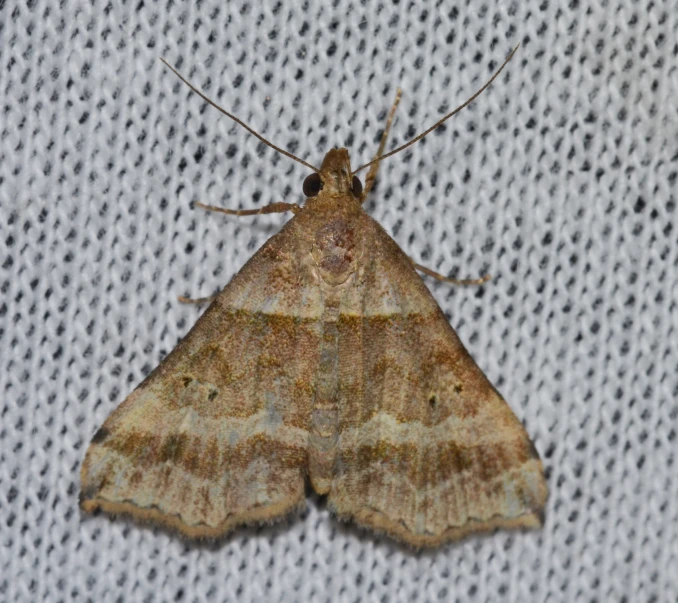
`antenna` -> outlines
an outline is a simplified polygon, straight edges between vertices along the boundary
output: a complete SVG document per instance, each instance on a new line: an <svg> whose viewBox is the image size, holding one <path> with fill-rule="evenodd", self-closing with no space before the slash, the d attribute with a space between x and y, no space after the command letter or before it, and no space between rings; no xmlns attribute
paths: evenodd
<svg viewBox="0 0 678 603"><path fill-rule="evenodd" d="M191 84L172 66L161 56L160 60L185 84L195 93L201 97L206 102L247 130L262 142L276 151L296 161L319 174L319 169L302 160L291 153L275 145L266 139L249 126L232 114L223 109Z"/></svg>
<svg viewBox="0 0 678 603"><path fill-rule="evenodd" d="M513 50L501 66L487 82L474 94L465 102L444 117L432 126L408 142L399 147L394 150L387 153L376 158L354 170L353 175L366 168L391 156L396 154L419 141L447 120L466 107L478 97L482 92L486 90L499 75L514 55L520 46L519 43Z"/></svg>

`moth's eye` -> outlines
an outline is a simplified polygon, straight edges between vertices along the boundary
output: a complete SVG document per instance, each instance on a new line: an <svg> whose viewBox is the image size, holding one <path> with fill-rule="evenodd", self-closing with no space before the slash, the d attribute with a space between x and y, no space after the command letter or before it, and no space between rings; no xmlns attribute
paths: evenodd
<svg viewBox="0 0 678 603"><path fill-rule="evenodd" d="M352 185L352 192L355 197L359 197L361 194L363 189L362 184L360 180L357 176L353 176Z"/></svg>
<svg viewBox="0 0 678 603"><path fill-rule="evenodd" d="M318 173L314 173L305 178L303 185L303 192L306 197L313 197L317 195L323 187L322 181Z"/></svg>

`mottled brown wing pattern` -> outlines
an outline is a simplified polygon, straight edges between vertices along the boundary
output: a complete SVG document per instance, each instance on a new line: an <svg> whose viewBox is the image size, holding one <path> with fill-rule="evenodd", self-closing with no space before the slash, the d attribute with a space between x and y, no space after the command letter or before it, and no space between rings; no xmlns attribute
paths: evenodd
<svg viewBox="0 0 678 603"><path fill-rule="evenodd" d="M519 420L472 360L420 278L415 273L409 260L378 224L365 215L362 220L365 238L370 240L371 251L359 275L361 299L348 295L342 303L339 320L339 436L335 477L329 493L329 505L336 513L416 546L432 546L473 533L498 527L538 526L547 493L541 461Z"/></svg>
<svg viewBox="0 0 678 603"><path fill-rule="evenodd" d="M125 513L171 526L190 536L217 536L239 524L272 519L304 504L308 429L318 345L317 322L311 318L320 303L295 261L304 255L297 248L296 224L292 219L281 232L266 243L217 298L184 339L150 376L114 411L94 437L81 470L81 506L88 511L99 508L112 513Z"/></svg>
<svg viewBox="0 0 678 603"><path fill-rule="evenodd" d="M352 196L350 161L345 148L329 151L320 170L323 187L287 225L260 249L218 297L183 341L105 422L90 444L82 469L81 505L86 511L100 508L170 525L190 536L217 536L242 523L271 520L303 505L306 478L318 493L327 494L330 508L343 518L350 518L415 546L432 546L495 527L539 526L547 492L541 461L518 419L470 357L405 254Z"/></svg>

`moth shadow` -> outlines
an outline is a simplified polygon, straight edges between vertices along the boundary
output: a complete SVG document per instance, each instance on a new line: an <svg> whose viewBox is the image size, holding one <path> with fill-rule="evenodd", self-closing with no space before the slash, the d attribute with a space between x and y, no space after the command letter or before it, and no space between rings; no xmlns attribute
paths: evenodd
<svg viewBox="0 0 678 603"><path fill-rule="evenodd" d="M272 542L288 533L291 526L295 523L305 521L309 513L308 508L302 511L285 515L271 522L240 526L222 535L212 536L190 537L173 527L142 519L126 514L112 514L97 510L91 513L80 511L81 523L91 522L95 524L103 518L108 521L113 520L116 524L121 525L125 537L132 531L139 528L153 535L164 534L173 539L181 542L184 546L186 551L199 551L217 552L225 546L234 542L242 543L251 540L266 540ZM100 528L99 524L96 529Z"/></svg>
<svg viewBox="0 0 678 603"><path fill-rule="evenodd" d="M420 560L428 560L432 562L445 556L456 549L460 551L468 545L472 545L474 551L478 552L484 545L486 541L493 542L497 535L504 531L500 528L492 531L475 533L458 540L445 542L437 546L419 547L397 540L385 533L353 523L333 517L337 533L357 541L361 547L380 549L388 555L398 554Z"/></svg>
<svg viewBox="0 0 678 603"><path fill-rule="evenodd" d="M327 497L311 491L307 496L307 500L314 504L319 511L328 511L328 519L331 523L332 532L330 538L331 542L338 536L346 541L354 540L363 549L381 549L389 555L396 553L422 559L432 558L439 554L444 547L429 549L418 548L393 538L384 532L378 531L370 527L362 526L348 519L339 518L335 514L328 510Z"/></svg>
<svg viewBox="0 0 678 603"><path fill-rule="evenodd" d="M476 552L483 546L486 541L493 542L497 535L506 532L500 528L483 532L476 532L459 539L442 543L437 546L419 547L397 539L385 532L355 523L350 519L339 518L330 512L329 516L333 524L333 532L349 540L356 540L361 548L383 549L388 555L399 554L422 560L435 560L455 549L460 549L470 543ZM318 507L323 509L327 507L325 496L319 496L313 493L310 498L315 500ZM517 530L517 533L527 533L531 530ZM507 546L511 546L510 541ZM512 535L508 536L512 539Z"/></svg>
<svg viewBox="0 0 678 603"><path fill-rule="evenodd" d="M303 522L307 524L312 504L331 524L330 542L335 540L337 536L346 541L354 540L362 549L382 549L388 555L399 554L422 560L433 560L452 549L472 540L474 549L481 547L484 541L493 538L499 532L503 532L500 528L486 532L479 532L457 541L448 542L435 547L418 547L396 539L386 533L338 517L328 510L327 497L316 493L307 484L306 495L306 505L302 510L289 513L268 522L240 526L222 535L214 536L189 537L174 527L143 519L126 514L112 514L97 510L91 513L80 511L80 519L83 524L91 522L95 527L95 534L101 531L101 525L96 523L102 519L111 520L122 527L125 539L134 530L140 528L154 535L164 534L173 539L179 540L184 546L186 551L199 551L217 552L235 541L243 544L249 541L268 541L271 545L279 538L288 537L291 526ZM315 528L309 524L305 528L310 531ZM341 546L347 546L345 541Z"/></svg>

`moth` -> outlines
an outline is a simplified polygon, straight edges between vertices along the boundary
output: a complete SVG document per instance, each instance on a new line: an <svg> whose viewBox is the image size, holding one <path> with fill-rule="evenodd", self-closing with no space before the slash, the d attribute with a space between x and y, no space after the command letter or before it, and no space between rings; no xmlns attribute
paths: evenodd
<svg viewBox="0 0 678 603"><path fill-rule="evenodd" d="M197 205L235 215L291 211L294 215L278 233L269 239L220 293L182 341L110 416L94 435L81 468L81 509L126 514L173 528L189 537L218 537L243 524L272 521L305 507L305 483L325 497L333 514L417 547L436 546L483 530L541 526L547 493L542 463L523 426L468 353L419 276L415 264L362 206L372 187L380 161L419 140L478 96L500 73L517 48L495 74L472 98L419 136L390 153L382 154L399 97L392 109L375 160L353 171L346 148L330 149L318 169L272 144L231 114L218 107L165 62L195 93L277 150L313 170L303 183L305 206L278 202L258 210L231 210ZM369 166L364 189L356 173Z"/></svg>

